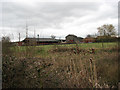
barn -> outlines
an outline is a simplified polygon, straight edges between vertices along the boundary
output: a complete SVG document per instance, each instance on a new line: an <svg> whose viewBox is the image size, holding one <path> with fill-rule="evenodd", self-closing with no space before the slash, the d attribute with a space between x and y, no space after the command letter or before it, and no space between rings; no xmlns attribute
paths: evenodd
<svg viewBox="0 0 120 90"><path fill-rule="evenodd" d="M66 38L66 42L69 43L78 43L82 42L82 39L84 38L80 37L75 36L77 35L70 34L65 37Z"/></svg>

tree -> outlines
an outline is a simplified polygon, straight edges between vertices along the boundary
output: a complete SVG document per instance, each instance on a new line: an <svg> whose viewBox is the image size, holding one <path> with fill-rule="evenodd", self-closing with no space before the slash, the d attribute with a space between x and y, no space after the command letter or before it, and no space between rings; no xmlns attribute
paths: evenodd
<svg viewBox="0 0 120 90"><path fill-rule="evenodd" d="M2 37L2 51L3 55L8 55L12 54L11 48L10 48L12 45L10 41L10 37L6 36Z"/></svg>
<svg viewBox="0 0 120 90"><path fill-rule="evenodd" d="M87 36L88 38L93 36L89 34Z"/></svg>
<svg viewBox="0 0 120 90"><path fill-rule="evenodd" d="M2 41L3 43L8 42L10 42L10 37L6 36L4 37L2 37Z"/></svg>
<svg viewBox="0 0 120 90"><path fill-rule="evenodd" d="M53 35L52 36L51 34L51 38L54 39L57 37Z"/></svg>
<svg viewBox="0 0 120 90"><path fill-rule="evenodd" d="M90 38L96 38L97 36L97 34L95 33L93 34L89 34L85 37Z"/></svg>
<svg viewBox="0 0 120 90"><path fill-rule="evenodd" d="M98 30L99 35L100 33L100 36L112 36L112 35L116 36L116 34L115 27L111 24L106 24L102 25L102 26L97 28Z"/></svg>

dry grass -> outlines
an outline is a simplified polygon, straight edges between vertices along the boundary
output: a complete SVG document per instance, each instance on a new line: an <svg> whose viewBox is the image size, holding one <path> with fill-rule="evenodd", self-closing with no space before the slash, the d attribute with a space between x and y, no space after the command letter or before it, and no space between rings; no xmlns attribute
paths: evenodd
<svg viewBox="0 0 120 90"><path fill-rule="evenodd" d="M78 47L58 47L56 46L51 49L47 51L45 51L41 48L35 47L28 47L23 51L21 52L20 50L16 51L10 58L10 55L4 57L3 60L3 88L11 87L15 87L34 88L83 88L100 88L117 87L118 77L118 64L117 53L118 53L116 48L112 48L96 49L93 52L93 49L85 49Z"/></svg>

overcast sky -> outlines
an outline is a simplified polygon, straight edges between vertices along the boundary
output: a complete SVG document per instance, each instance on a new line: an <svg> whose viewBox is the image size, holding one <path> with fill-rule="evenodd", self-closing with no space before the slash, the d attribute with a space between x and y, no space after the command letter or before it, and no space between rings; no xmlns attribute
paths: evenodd
<svg viewBox="0 0 120 90"><path fill-rule="evenodd" d="M57 39L58 38L63 38L63 39L69 34L73 34L78 36L79 37L87 37L85 36L89 34L93 34L97 33L97 27L98 27L104 24L112 24L114 25L116 30L118 30L118 0L73 0L69 0L69 2L66 0L62 1L58 0L48 0L39 1L35 0L9 0L9 2L7 0L1 1L0 6L1 9L2 7L2 11L0 13L2 16L0 19L2 22L0 25L0 36L10 36L11 40L14 41L18 41L18 33L22 34L21 35L21 40L23 40L26 36L26 23L27 21L28 29L28 35L29 37L33 37L34 35L34 31L35 29L36 36L36 38L38 33L40 36L41 37L47 38L51 36L51 35L55 35Z"/></svg>

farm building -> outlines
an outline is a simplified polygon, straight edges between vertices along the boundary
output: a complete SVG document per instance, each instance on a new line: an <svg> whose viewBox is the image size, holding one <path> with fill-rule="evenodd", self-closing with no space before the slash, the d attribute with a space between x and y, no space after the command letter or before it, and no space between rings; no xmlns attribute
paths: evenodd
<svg viewBox="0 0 120 90"><path fill-rule="evenodd" d="M83 42L83 38L82 37L78 37L78 40L81 42Z"/></svg>
<svg viewBox="0 0 120 90"><path fill-rule="evenodd" d="M24 45L24 42L12 42L15 44L13 45L20 46Z"/></svg>
<svg viewBox="0 0 120 90"><path fill-rule="evenodd" d="M21 42L24 42L24 45L45 45L52 44L56 44L60 43L60 40L51 38L26 38Z"/></svg>
<svg viewBox="0 0 120 90"><path fill-rule="evenodd" d="M83 37L82 39L82 37L78 37L75 35L70 34L65 37L66 38L66 42L69 43L78 43L82 42Z"/></svg>
<svg viewBox="0 0 120 90"><path fill-rule="evenodd" d="M92 37L87 37L83 39L83 42L86 43L92 43L96 41L96 39Z"/></svg>

